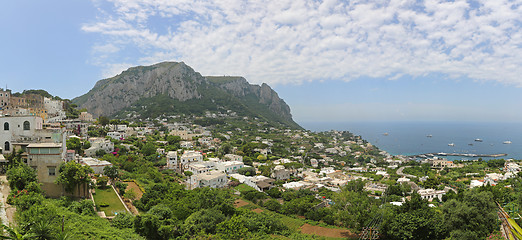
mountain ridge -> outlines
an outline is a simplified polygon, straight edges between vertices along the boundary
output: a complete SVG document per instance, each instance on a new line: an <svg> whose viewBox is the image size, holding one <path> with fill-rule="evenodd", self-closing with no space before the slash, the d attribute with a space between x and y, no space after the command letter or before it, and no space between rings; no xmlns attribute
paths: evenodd
<svg viewBox="0 0 522 240"><path fill-rule="evenodd" d="M85 108L95 116L122 116L133 112L141 116L159 115L163 110L163 114L175 112L180 113L201 113L206 110L215 111L221 109L234 111L241 115L262 118L270 122L277 122L293 128L302 128L293 121L289 106L282 100L274 90L264 83L260 85L250 84L245 78L238 76L203 76L183 62L163 62L152 65L132 67L111 78L99 80L92 89L85 94L71 100L81 108ZM155 110L147 112L147 108Z"/></svg>

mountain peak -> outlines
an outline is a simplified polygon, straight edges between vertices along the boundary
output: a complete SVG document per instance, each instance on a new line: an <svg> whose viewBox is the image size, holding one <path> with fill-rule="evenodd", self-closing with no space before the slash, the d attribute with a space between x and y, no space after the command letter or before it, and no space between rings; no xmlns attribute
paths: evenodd
<svg viewBox="0 0 522 240"><path fill-rule="evenodd" d="M253 116L265 119L269 121L278 122L294 128L300 128L292 119L289 106L280 98L277 93L264 83L260 86L250 84L245 78L238 76L210 76L204 77L183 62L163 62L152 65L132 67L113 77L98 81L88 93L74 99L73 102L97 116L113 116L120 115L124 112L131 112L142 117L155 117L151 115L166 115L174 112L178 113L195 114L221 109L231 110L249 116ZM141 110L136 106L140 105Z"/></svg>

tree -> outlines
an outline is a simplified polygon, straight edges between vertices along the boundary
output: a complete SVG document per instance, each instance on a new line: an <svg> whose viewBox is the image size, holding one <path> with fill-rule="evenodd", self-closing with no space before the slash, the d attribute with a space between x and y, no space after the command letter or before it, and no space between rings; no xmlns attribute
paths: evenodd
<svg viewBox="0 0 522 240"><path fill-rule="evenodd" d="M118 190L119 194L122 195L124 194L126 189L128 185L128 184L123 182L117 181L116 183L115 181L115 186Z"/></svg>
<svg viewBox="0 0 522 240"><path fill-rule="evenodd" d="M107 186L108 180L109 180L107 176L101 176L103 177L99 177L96 182L99 188L105 189Z"/></svg>
<svg viewBox="0 0 522 240"><path fill-rule="evenodd" d="M112 219L111 224L111 225L120 229L129 228L133 228L134 220L134 216L126 212L123 212L118 214Z"/></svg>
<svg viewBox="0 0 522 240"><path fill-rule="evenodd" d="M100 116L98 119L98 123L103 126L107 126L105 125L109 124L110 120L109 118L104 116Z"/></svg>
<svg viewBox="0 0 522 240"><path fill-rule="evenodd" d="M87 185L91 180L89 176L90 173L93 173L93 170L88 166L83 165L75 162L71 161L66 163L61 164L59 170L59 174L55 182L64 185L66 192L73 194L75 188L78 187L78 193L80 193L80 185ZM87 187L84 188L87 189Z"/></svg>
<svg viewBox="0 0 522 240"><path fill-rule="evenodd" d="M256 174L255 168L253 167L245 167L240 169L239 168L238 173L246 176L255 176Z"/></svg>
<svg viewBox="0 0 522 240"><path fill-rule="evenodd" d="M108 176L111 180L112 180L116 179L119 175L118 168L112 165L104 167L103 172L104 170L104 175Z"/></svg>
<svg viewBox="0 0 522 240"><path fill-rule="evenodd" d="M271 199L264 203L264 207L270 210L271 211L279 212L281 208L281 204L276 200L275 199Z"/></svg>
<svg viewBox="0 0 522 240"><path fill-rule="evenodd" d="M462 201L451 199L444 204L442 208L445 225L449 232L452 239L461 239L465 240L470 239L483 239L489 235L498 225L497 221L496 206L494 202L492 192L465 191L464 193Z"/></svg>
<svg viewBox="0 0 522 240"><path fill-rule="evenodd" d="M231 153L232 147L229 143L226 143L222 144L222 145L220 149L222 154L224 155L230 153Z"/></svg>
<svg viewBox="0 0 522 240"><path fill-rule="evenodd" d="M444 239L446 234L443 222L442 216L432 208L429 207L427 201L422 199L420 195L416 193L413 193L410 201L406 201L401 207L397 208L393 214L390 214L390 218L385 223L383 227L383 232L385 236L385 239L410 239L414 240L421 239Z"/></svg>
<svg viewBox="0 0 522 240"><path fill-rule="evenodd" d="M9 169L6 174L11 189L16 189L21 190L26 188L26 187L29 183L37 181L36 171L27 165L25 164L21 164L16 167Z"/></svg>
<svg viewBox="0 0 522 240"><path fill-rule="evenodd" d="M225 220L225 216L221 211L213 209L202 209L190 215L185 221L183 228L190 234L195 234L201 231L214 234L216 231L216 225L224 221Z"/></svg>
<svg viewBox="0 0 522 240"><path fill-rule="evenodd" d="M156 153L156 148L152 143L148 142L142 147L141 151L143 155L148 156L149 156Z"/></svg>
<svg viewBox="0 0 522 240"><path fill-rule="evenodd" d="M181 137L179 136L169 135L166 137L166 141L170 144L168 145L173 145L179 143L181 141Z"/></svg>
<svg viewBox="0 0 522 240"><path fill-rule="evenodd" d="M240 239L245 238L246 234L248 234L249 230L245 225L243 219L239 216L236 215L226 221L219 223L217 227L217 231L220 236L224 239Z"/></svg>
<svg viewBox="0 0 522 240"><path fill-rule="evenodd" d="M67 149L74 150L78 153L80 153L81 147L81 142L79 138L75 137L72 137L66 140L66 145Z"/></svg>
<svg viewBox="0 0 522 240"><path fill-rule="evenodd" d="M266 156L265 156L261 154L257 156L257 160L261 162L265 161L267 159Z"/></svg>
<svg viewBox="0 0 522 240"><path fill-rule="evenodd" d="M132 201L136 199L137 195L135 191L133 190L135 189L130 188L132 189L130 189L127 191L125 191L124 197Z"/></svg>

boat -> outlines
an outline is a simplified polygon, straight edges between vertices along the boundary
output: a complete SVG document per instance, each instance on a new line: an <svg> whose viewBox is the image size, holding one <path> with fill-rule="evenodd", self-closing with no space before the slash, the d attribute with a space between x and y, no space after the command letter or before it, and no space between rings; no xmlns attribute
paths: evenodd
<svg viewBox="0 0 522 240"><path fill-rule="evenodd" d="M433 136L430 134L425 137L431 138Z"/></svg>
<svg viewBox="0 0 522 240"><path fill-rule="evenodd" d="M479 142L482 142L483 140L478 138L473 141Z"/></svg>
<svg viewBox="0 0 522 240"><path fill-rule="evenodd" d="M390 135L386 132L382 135L386 136Z"/></svg>
<svg viewBox="0 0 522 240"><path fill-rule="evenodd" d="M473 146L473 144L471 143L467 144L470 146Z"/></svg>
<svg viewBox="0 0 522 240"><path fill-rule="evenodd" d="M456 145L453 143L449 143L448 146L454 147Z"/></svg>
<svg viewBox="0 0 522 240"><path fill-rule="evenodd" d="M509 141L504 141L503 144L511 144L513 142Z"/></svg>

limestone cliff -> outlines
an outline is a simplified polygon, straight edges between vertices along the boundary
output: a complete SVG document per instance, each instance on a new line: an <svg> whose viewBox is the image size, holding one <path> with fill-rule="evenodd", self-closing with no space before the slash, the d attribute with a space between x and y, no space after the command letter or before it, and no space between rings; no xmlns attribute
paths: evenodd
<svg viewBox="0 0 522 240"><path fill-rule="evenodd" d="M85 108L96 116L113 116L124 111L131 109L139 112L141 108L150 110L152 107L156 113L162 111L166 114L175 110L179 113L184 109L188 111L201 110L229 109L247 116L261 117L269 121L276 121L291 127L299 127L292 119L289 106L280 98L277 93L266 84L258 85L249 84L243 77L204 77L182 62L164 62L149 66L140 66L131 68L114 77L98 81L89 92L72 100L81 108Z"/></svg>

